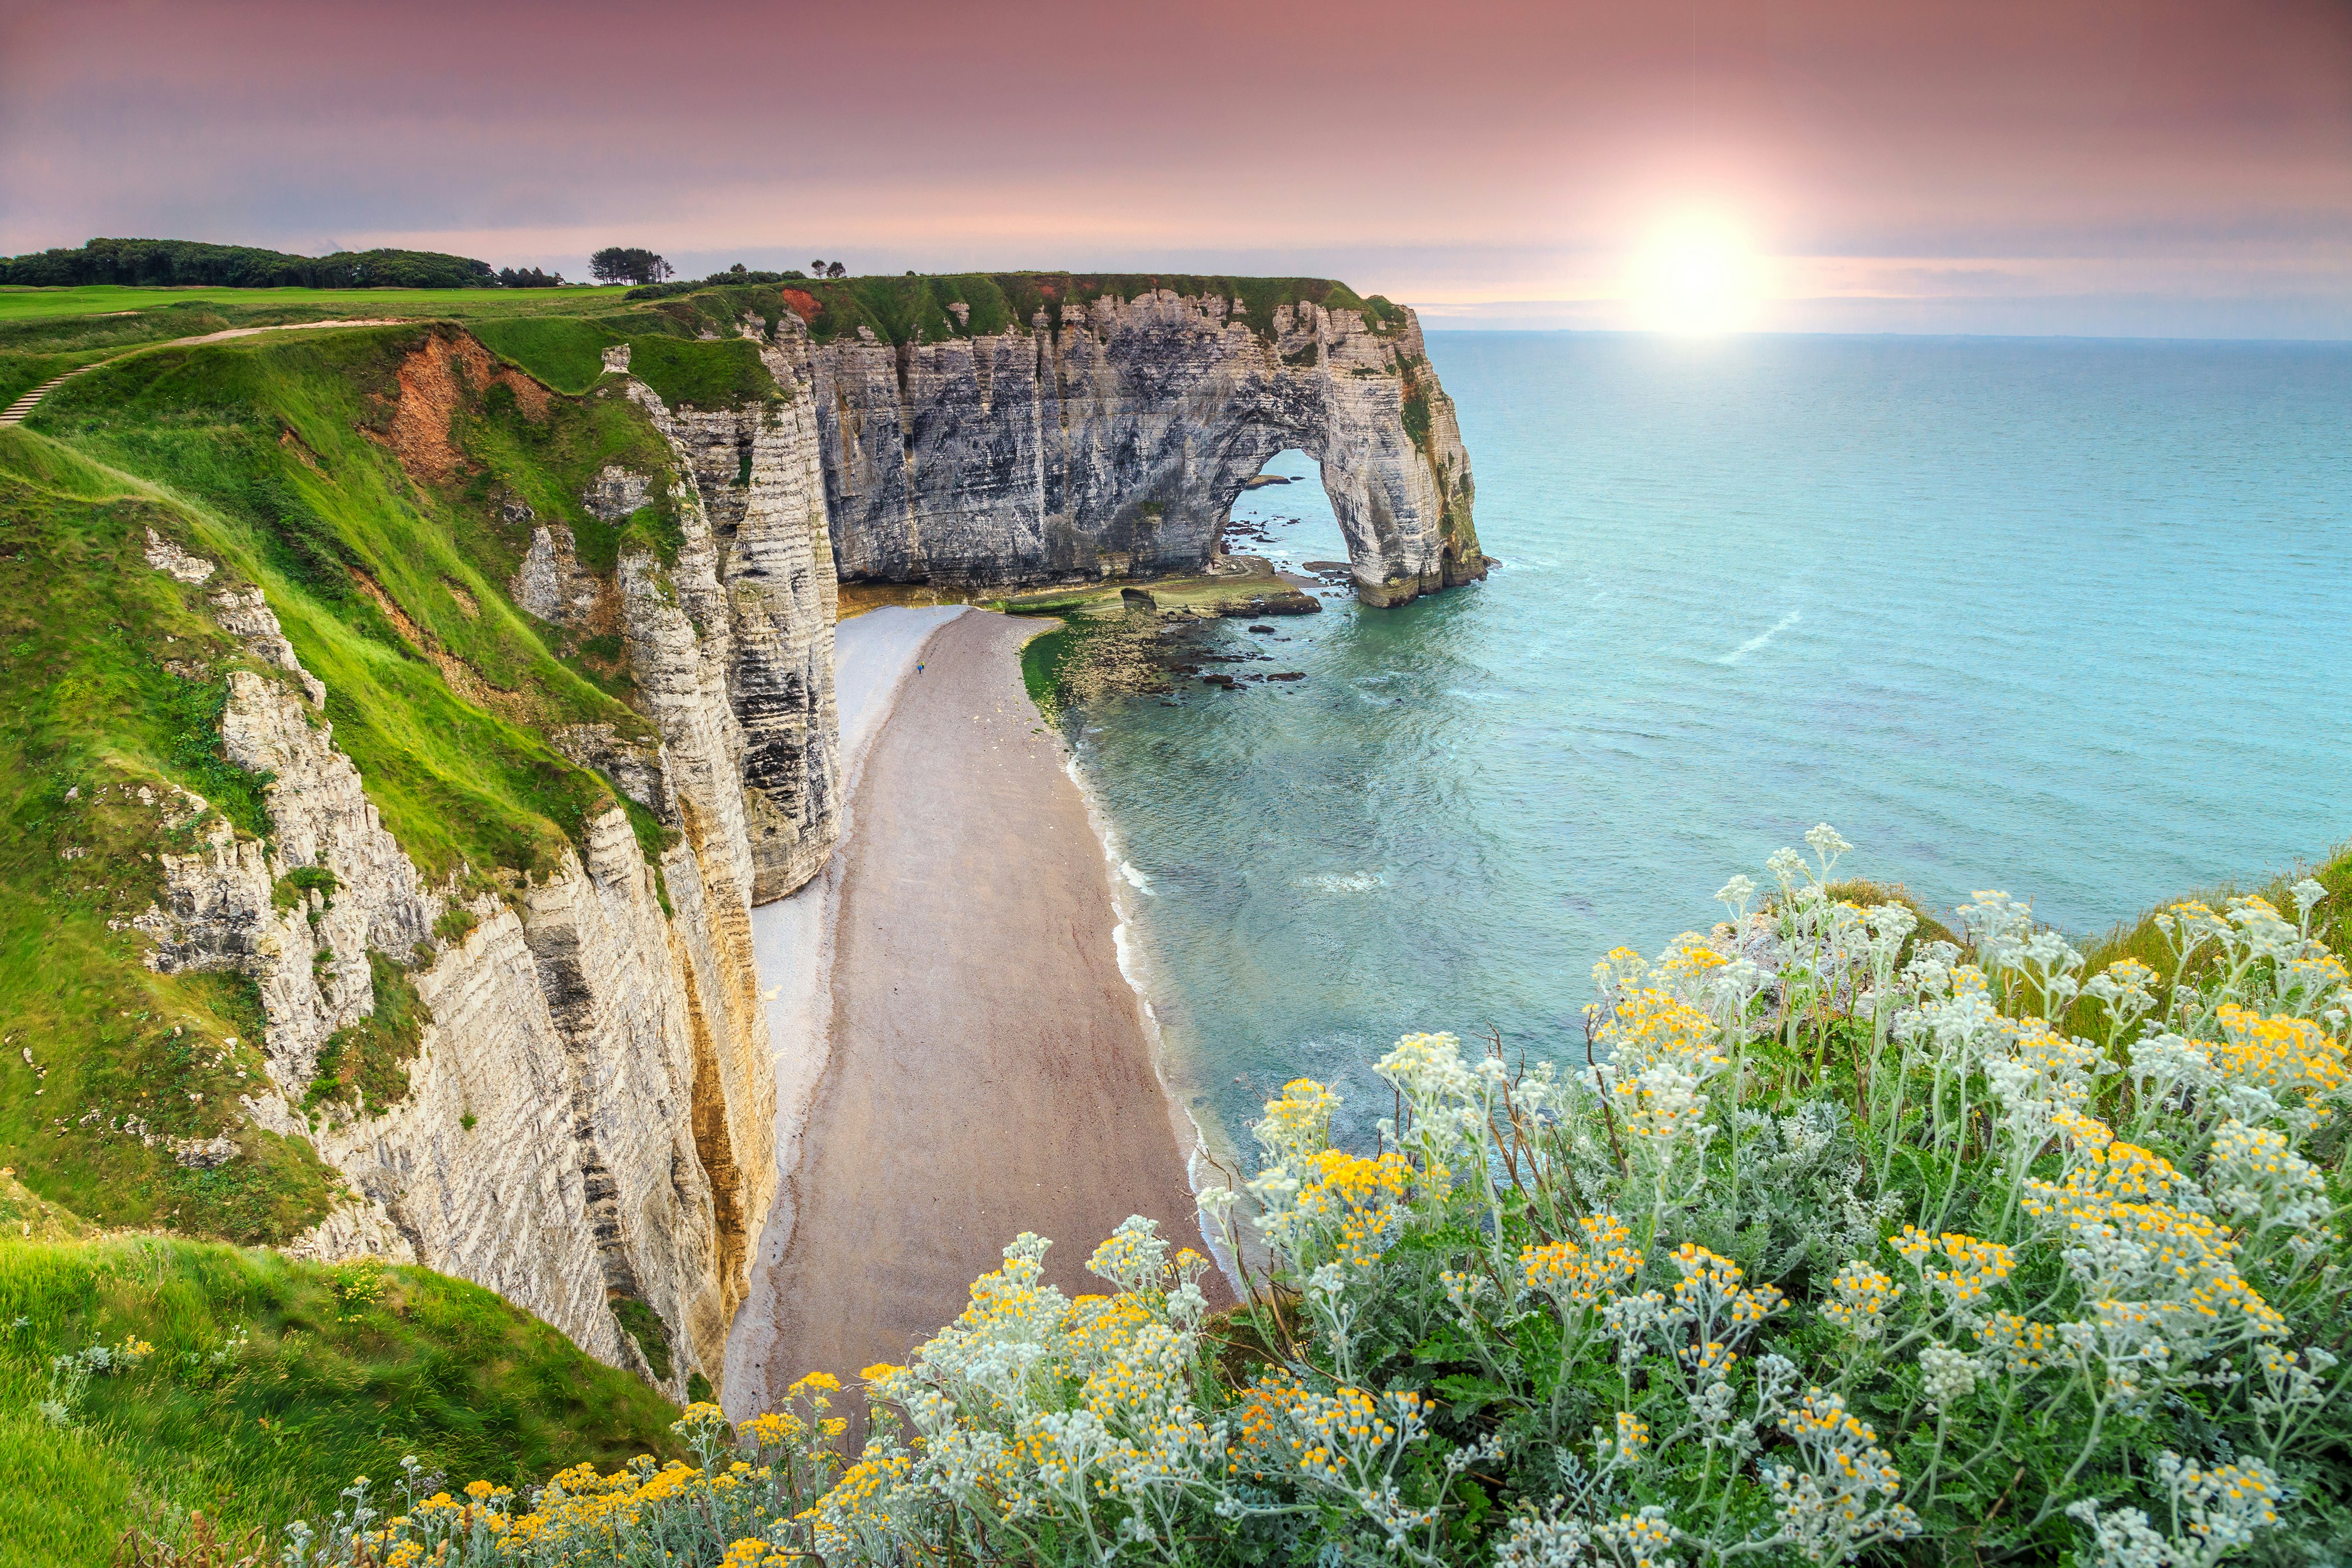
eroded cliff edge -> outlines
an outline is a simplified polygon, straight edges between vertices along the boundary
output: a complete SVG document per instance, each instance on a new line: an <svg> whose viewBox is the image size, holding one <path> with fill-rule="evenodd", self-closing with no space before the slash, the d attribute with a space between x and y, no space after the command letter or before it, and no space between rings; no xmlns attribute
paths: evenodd
<svg viewBox="0 0 2352 1568"><path fill-rule="evenodd" d="M864 322L807 348L820 426L834 548L842 578L993 586L1196 572L1209 563L1232 502L1271 455L1296 447L1316 459L1348 543L1356 592L1366 604L1390 605L1486 574L1472 514L1475 487L1451 402L1431 365L1413 311L1325 284L1326 299L1252 297L1244 289L1134 287L1134 281L1024 274L1009 279L921 280L943 300L939 321L887 339ZM822 335L842 312L833 300L787 284L784 297Z"/></svg>
<svg viewBox="0 0 2352 1568"><path fill-rule="evenodd" d="M173 455L188 501L58 501L99 539L120 538L117 637L151 678L214 800L128 749L80 749L58 805L71 862L105 812L133 819L119 879L153 892L106 923L153 978L121 1041L42 1047L80 1116L54 1119L58 1178L109 1165L164 1197L263 1191L278 1214L312 1215L296 1236L174 1205L157 1218L331 1259L368 1253L422 1262L485 1284L681 1398L697 1373L718 1381L751 1247L775 1194L775 1079L748 915L819 869L837 831L831 641L835 595L813 412L754 319L743 334L657 344L660 388L617 363L578 397L561 396L447 325L140 366L84 419L90 453L144 465L156 426L200 430ZM226 974L249 986L259 1038L232 1030L188 981ZM122 1067L152 1047L214 1091L168 1095Z"/></svg>
<svg viewBox="0 0 2352 1568"><path fill-rule="evenodd" d="M837 575L1005 584L1195 571L1215 553L1225 507L1268 455L1298 445L1323 461L1367 601L1391 604L1480 574L1468 463L1410 312L1323 284L1166 287L1027 275L709 289L603 316L379 328L149 353L76 380L0 459L13 532L4 616L21 658L11 692L52 716L7 797L33 831L4 869L30 920L62 921L39 960L68 1001L9 1036L35 1096L8 1145L34 1178L109 1224L161 1224L336 1257L407 1257L485 1283L676 1394L719 1368L751 1245L775 1194L774 1079L748 915L822 868L841 813L831 643Z"/></svg>

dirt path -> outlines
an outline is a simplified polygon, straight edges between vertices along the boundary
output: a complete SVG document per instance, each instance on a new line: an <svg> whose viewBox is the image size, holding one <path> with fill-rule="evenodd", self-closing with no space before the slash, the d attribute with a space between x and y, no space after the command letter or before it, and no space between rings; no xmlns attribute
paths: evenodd
<svg viewBox="0 0 2352 1568"><path fill-rule="evenodd" d="M811 1369L847 1377L875 1361L898 1361L963 1308L971 1280L998 1265L1003 1246L1024 1229L1055 1239L1047 1275L1070 1294L1104 1289L1082 1269L1095 1245L1130 1213L1151 1215L1172 1239L1200 1246L1185 1167L1136 998L1117 966L1108 868L1055 737L1045 731L1020 681L1017 649L1038 625L971 611L935 633L867 756L857 794L835 932L830 1058L814 1099L793 1186L796 1215L767 1344L744 1344L740 1371L775 1389Z"/></svg>
<svg viewBox="0 0 2352 1568"><path fill-rule="evenodd" d="M88 372L139 353L173 347L194 345L280 331L400 324L404 318L320 321L233 329L157 342L140 344L121 353L78 367L31 389L0 412L0 428L21 424L47 393L65 382Z"/></svg>

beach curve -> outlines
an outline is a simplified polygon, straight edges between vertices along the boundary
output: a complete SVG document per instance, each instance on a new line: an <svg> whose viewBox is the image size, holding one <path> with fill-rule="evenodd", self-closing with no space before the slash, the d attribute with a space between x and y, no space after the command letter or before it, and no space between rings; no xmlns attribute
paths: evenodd
<svg viewBox="0 0 2352 1568"><path fill-rule="evenodd" d="M761 941L762 983L782 992L789 983L772 955L817 972L810 993L777 1006L780 1073L817 1068L802 1090L781 1193L730 1341L723 1402L739 1416L770 1407L785 1384L809 1370L847 1377L875 1361L898 1361L961 1310L970 1284L1022 1230L1053 1238L1047 1278L1071 1294L1096 1288L1082 1268L1094 1245L1131 1213L1149 1215L1178 1244L1198 1241L1187 1158L1165 1096L1143 1007L1118 963L1110 868L1056 737L1037 714L1020 679L1019 647L1044 627L985 611L950 607L873 612L840 626L845 752L851 813L841 848L819 883L759 911L754 931L794 926L790 941ZM794 1028L820 1037L784 1060Z"/></svg>

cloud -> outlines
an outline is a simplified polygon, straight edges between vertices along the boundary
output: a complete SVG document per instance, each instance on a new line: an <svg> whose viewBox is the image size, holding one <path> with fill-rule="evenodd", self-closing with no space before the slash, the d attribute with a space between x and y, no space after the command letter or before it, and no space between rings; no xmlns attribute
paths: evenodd
<svg viewBox="0 0 2352 1568"><path fill-rule="evenodd" d="M1181 10L1049 1L873 0L866 5L413 5L401 9L263 0L87 0L19 5L0 21L0 247L14 250L131 232L289 245L416 243L578 272L589 249L614 241L750 263L837 254L861 268L1057 266L1322 272L1434 306L1609 300L1626 251L1665 212L1702 208L1729 215L1780 267L1789 299L1843 294L1816 279L1843 267L1877 294L1964 300L2042 294L2062 262L2066 293L2180 300L2184 321L2215 301L2279 300L2281 323L2352 333L2352 285L2313 279L2310 259L2338 267L2352 234L2352 11L2333 0L1796 0L1769 6L1723 0L1642 7L1527 0L1462 0L1450 6L1212 0Z"/></svg>

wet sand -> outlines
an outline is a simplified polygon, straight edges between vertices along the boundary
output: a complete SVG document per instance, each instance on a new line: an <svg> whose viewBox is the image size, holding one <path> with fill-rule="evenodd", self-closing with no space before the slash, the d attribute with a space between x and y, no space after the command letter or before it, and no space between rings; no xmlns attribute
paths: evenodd
<svg viewBox="0 0 2352 1568"><path fill-rule="evenodd" d="M920 645L925 671L904 678L858 772L849 828L833 869L828 1048L786 1178L789 1239L761 1268L730 1349L726 1404L750 1409L807 1370L848 1376L875 1361L898 1361L962 1309L971 1279L996 1266L1004 1245L1024 1229L1054 1238L1047 1276L1069 1293L1103 1289L1082 1268L1097 1243L1132 1212L1153 1216L1178 1243L1201 1246L1184 1160L1137 998L1118 968L1108 868L1059 746L1026 696L1019 674L1018 646L1047 626L971 609L946 620Z"/></svg>

